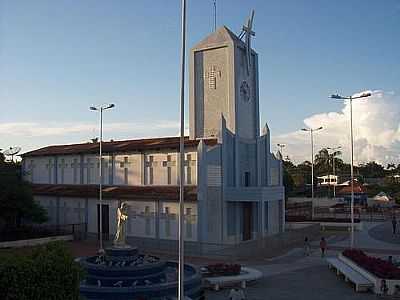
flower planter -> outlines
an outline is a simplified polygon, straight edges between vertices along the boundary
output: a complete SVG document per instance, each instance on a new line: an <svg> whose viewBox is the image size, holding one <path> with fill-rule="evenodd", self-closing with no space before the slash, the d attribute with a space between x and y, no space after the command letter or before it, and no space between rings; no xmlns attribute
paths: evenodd
<svg viewBox="0 0 400 300"><path fill-rule="evenodd" d="M374 285L374 290L375 294L379 294L380 292L380 287L382 279L383 278L380 278L368 271L363 268L350 259L346 257L342 254L340 254L338 258L345 263L371 281ZM391 295L394 293L396 285L400 285L400 280L398 279L385 279L388 287L388 294Z"/></svg>

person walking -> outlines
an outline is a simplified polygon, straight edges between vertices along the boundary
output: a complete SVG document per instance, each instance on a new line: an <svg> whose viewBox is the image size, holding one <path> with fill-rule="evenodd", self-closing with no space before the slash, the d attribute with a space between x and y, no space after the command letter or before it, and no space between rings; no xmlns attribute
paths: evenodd
<svg viewBox="0 0 400 300"><path fill-rule="evenodd" d="M304 240L304 252L305 256L309 256L310 254L310 243L308 237L306 236Z"/></svg>
<svg viewBox="0 0 400 300"><path fill-rule="evenodd" d="M325 257L325 253L327 248L327 243L324 237L321 237L320 243L321 255L322 258Z"/></svg>
<svg viewBox="0 0 400 300"><path fill-rule="evenodd" d="M381 290L381 295L386 296L388 293L389 288L388 287L386 281L387 280L382 279L381 281L380 292Z"/></svg>
<svg viewBox="0 0 400 300"><path fill-rule="evenodd" d="M397 215L393 214L392 219L392 232L394 236L396 233L397 221L396 216Z"/></svg>

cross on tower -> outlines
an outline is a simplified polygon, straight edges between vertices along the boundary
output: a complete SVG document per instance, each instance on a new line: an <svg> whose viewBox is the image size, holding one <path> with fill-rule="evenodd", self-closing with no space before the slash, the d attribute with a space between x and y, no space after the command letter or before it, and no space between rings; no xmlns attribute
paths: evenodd
<svg viewBox="0 0 400 300"><path fill-rule="evenodd" d="M209 69L204 76L204 77L207 81L208 78L208 85L210 89L216 89L217 87L217 77L220 78L221 78L222 74L220 70L217 70L217 66L213 65L209 67Z"/></svg>
<svg viewBox="0 0 400 300"><path fill-rule="evenodd" d="M247 21L247 25L243 25L242 32L239 36L240 40L244 36L246 36L246 60L247 72L248 76L250 74L251 56L251 36L255 36L255 32L252 29L253 22L254 16L254 10L252 10L251 14Z"/></svg>

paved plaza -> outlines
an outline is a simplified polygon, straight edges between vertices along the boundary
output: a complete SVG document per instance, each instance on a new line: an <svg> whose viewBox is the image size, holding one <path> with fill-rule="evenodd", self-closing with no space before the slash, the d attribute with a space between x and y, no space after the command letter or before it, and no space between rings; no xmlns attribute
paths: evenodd
<svg viewBox="0 0 400 300"><path fill-rule="evenodd" d="M247 287L245 291L248 300L265 299L294 299L298 300L305 299L309 300L320 299L326 300L377 299L372 293L356 293L350 283L346 283L342 278L338 278L334 272L329 269L325 260L320 256L319 241L313 241L311 256L305 257L302 248L295 248L283 255L273 258L253 257L249 259L238 261L242 264L259 270L265 275L263 279ZM372 255L387 258L390 254L400 261L400 247L399 243L400 235L393 236L390 222L382 223L365 223L363 232L355 232L356 245ZM349 246L349 236L347 232L335 233L326 234L328 242L328 251L327 256L335 256ZM87 242L71 242L71 248L75 256L88 255L93 255L98 247L96 241ZM207 299L213 300L228 299L229 288L218 291L206 290ZM221 262L207 257L187 257L186 261L199 266L209 263ZM164 259L176 259L176 255L160 254Z"/></svg>
<svg viewBox="0 0 400 300"><path fill-rule="evenodd" d="M355 293L353 289L346 283L342 280L337 280L336 275L325 266L316 266L312 267L290 271L274 276L267 277L253 286L248 287L245 291L248 300L264 300L271 299L278 300L282 299L311 300L322 299L326 300L333 299L349 300L366 299L376 299L375 295L362 293ZM208 291L207 295L207 299L211 300L228 299L229 288L218 292L212 292Z"/></svg>
<svg viewBox="0 0 400 300"><path fill-rule="evenodd" d="M337 277L335 273L328 268L325 259L321 258L317 241L312 244L312 252L309 257L305 257L302 249L298 248L293 250L282 256L270 259L265 259L264 264L258 259L253 263L250 261L246 264L263 272L264 278L258 282L246 288L245 292L248 300L269 299L294 299L299 300L303 299L311 300L318 299L329 300L376 299L376 296L371 293L356 293L350 283L346 283L343 279ZM370 254L384 258L391 254L400 259L400 247L395 239L399 237L392 237L390 223L367 223L363 231L355 233L356 241L358 242L357 246L367 250ZM349 245L349 240L345 233L337 236L332 236L328 241L328 256L335 256ZM229 288L216 292L211 290L207 290L207 299L213 300L228 299Z"/></svg>

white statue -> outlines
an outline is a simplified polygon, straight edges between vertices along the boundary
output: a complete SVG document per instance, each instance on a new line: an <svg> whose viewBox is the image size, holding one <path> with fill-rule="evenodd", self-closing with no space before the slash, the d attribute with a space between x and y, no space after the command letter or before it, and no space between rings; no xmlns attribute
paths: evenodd
<svg viewBox="0 0 400 300"><path fill-rule="evenodd" d="M126 221L128 218L127 210L128 206L126 202L122 202L120 207L117 210L117 229L114 240L114 246L121 247L125 247L126 245Z"/></svg>

